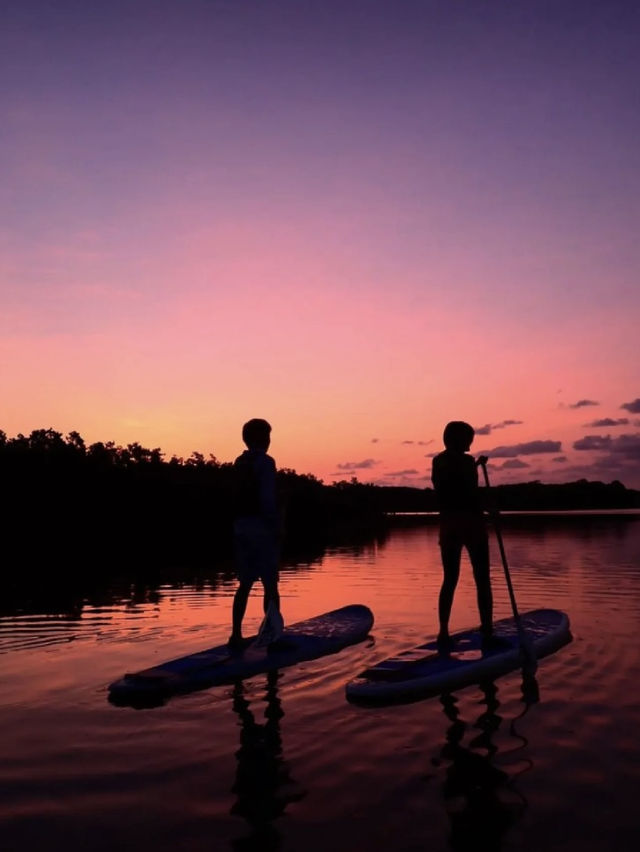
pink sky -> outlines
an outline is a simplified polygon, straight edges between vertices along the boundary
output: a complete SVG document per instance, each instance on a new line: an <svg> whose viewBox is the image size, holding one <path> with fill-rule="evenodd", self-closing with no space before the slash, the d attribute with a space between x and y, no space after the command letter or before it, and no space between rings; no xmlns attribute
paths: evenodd
<svg viewBox="0 0 640 852"><path fill-rule="evenodd" d="M632 4L555 3L552 11L483 10L470 4L406 3L293 3L117 0L105 12L80 3L9 5L0 45L5 130L0 147L7 170L0 215L0 352L1 428L10 435L42 428L79 431L87 441L138 442L184 456L196 450L230 461L241 449L240 426L251 416L267 417L274 425L272 451L279 465L320 477L422 485L446 421L461 418L486 431L473 444L478 452L504 447L493 461L495 481L599 479L640 487L640 384L637 337L640 297L638 114L633 101L639 63L632 36L638 15Z"/></svg>

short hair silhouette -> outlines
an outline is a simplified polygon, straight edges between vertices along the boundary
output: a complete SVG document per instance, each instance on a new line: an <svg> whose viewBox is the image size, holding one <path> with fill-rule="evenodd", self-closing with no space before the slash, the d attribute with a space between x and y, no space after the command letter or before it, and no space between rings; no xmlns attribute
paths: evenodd
<svg viewBox="0 0 640 852"><path fill-rule="evenodd" d="M258 418L254 418L245 423L242 430L242 439L249 448L267 444L270 440L271 426L266 420Z"/></svg>
<svg viewBox="0 0 640 852"><path fill-rule="evenodd" d="M463 421L451 421L446 426L443 433L443 441L446 448L452 450L463 452L467 451L470 447L475 435L475 431L471 425Z"/></svg>

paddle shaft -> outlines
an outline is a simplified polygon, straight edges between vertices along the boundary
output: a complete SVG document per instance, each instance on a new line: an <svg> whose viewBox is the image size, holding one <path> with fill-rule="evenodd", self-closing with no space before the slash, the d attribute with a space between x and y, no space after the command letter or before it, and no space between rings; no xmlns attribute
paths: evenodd
<svg viewBox="0 0 640 852"><path fill-rule="evenodd" d="M499 548L511 605L516 625L521 646L528 660L530 666L535 672L535 654L532 646L525 634L519 614L517 606L509 569L500 526L499 517L499 512L494 508L493 515L494 527ZM487 469L485 464L481 462L485 482L487 489L491 489Z"/></svg>
<svg viewBox="0 0 640 852"><path fill-rule="evenodd" d="M496 510L494 510L493 522L499 549L509 595L513 613L517 623L520 623L520 619L511 578L499 521L499 516ZM486 468L483 464L483 470L487 487L489 485Z"/></svg>

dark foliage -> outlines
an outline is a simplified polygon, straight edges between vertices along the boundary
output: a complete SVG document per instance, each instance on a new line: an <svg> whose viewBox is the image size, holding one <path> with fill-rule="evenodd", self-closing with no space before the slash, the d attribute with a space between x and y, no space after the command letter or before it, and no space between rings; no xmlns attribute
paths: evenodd
<svg viewBox="0 0 640 852"><path fill-rule="evenodd" d="M495 502L502 511L598 510L623 509L640 507L640 491L628 489L619 481L607 483L582 479L574 482L557 484L545 484L538 481L499 486L495 488Z"/></svg>
<svg viewBox="0 0 640 852"><path fill-rule="evenodd" d="M51 429L41 429L10 439L0 430L0 461L4 499L2 514L5 549L12 554L12 565L32 566L35 560L90 561L94 571L101 561L113 564L158 561L181 563L223 557L231 551L231 519L230 501L232 465L195 452L187 459L172 457L166 461L160 448L148 449L135 442L123 447L110 442L87 445L76 431L65 436ZM370 535L383 529L386 512L434 512L437 508L432 490L365 485L354 479L326 485L313 476L285 469L278 472L278 481L286 522L285 550L322 546L344 536ZM606 483L582 481L558 485L546 485L536 482L494 488L495 504L502 510L610 509L640 506L640 492L628 490L620 482Z"/></svg>
<svg viewBox="0 0 640 852"><path fill-rule="evenodd" d="M65 436L51 429L42 429L10 439L0 431L0 467L4 487L3 526L6 547L18 562L27 565L48 556L76 561L84 556L95 566L102 559L112 565L115 557L130 563L138 559L161 557L163 561L186 562L215 554L220 556L230 551L232 517L229 497L234 466L196 452L186 459L173 457L166 461L160 448L148 449L135 442L123 447L110 442L87 445L77 431ZM278 472L278 484L287 530L286 547L295 548L304 540L325 541L347 529L372 528L382 518L374 487L353 482L327 486L313 476L284 469Z"/></svg>
<svg viewBox="0 0 640 852"><path fill-rule="evenodd" d="M627 509L640 507L640 491L628 489L619 481L606 483L583 480L557 484L546 484L539 481L493 486L488 503L502 511L555 511ZM438 508L434 492L430 489L387 487L379 489L382 493L380 504L385 512L437 512Z"/></svg>

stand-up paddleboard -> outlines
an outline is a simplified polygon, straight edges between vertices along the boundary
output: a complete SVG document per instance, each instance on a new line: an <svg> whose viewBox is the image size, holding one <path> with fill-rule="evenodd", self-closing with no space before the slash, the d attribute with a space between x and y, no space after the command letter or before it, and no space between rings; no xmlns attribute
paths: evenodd
<svg viewBox="0 0 640 852"><path fill-rule="evenodd" d="M162 703L165 698L173 694L189 692L250 677L254 675L334 653L349 645L359 642L366 638L373 624L373 614L367 606L357 604L344 607L286 627L278 640L270 646L252 644L257 637L249 638L243 651L230 651L229 645L223 645L171 661L125 676L109 686L109 699L118 705L151 706Z"/></svg>
<svg viewBox="0 0 640 852"><path fill-rule="evenodd" d="M498 640L497 647L483 652L479 627L452 635L449 653L440 653L435 640L380 662L364 671L346 685L346 696L352 702L381 704L408 701L453 691L470 684L493 678L514 670L523 665L517 627L514 617L494 622L494 632ZM532 645L536 658L547 656L571 641L568 615L554 609L539 609L520 615L522 626Z"/></svg>

